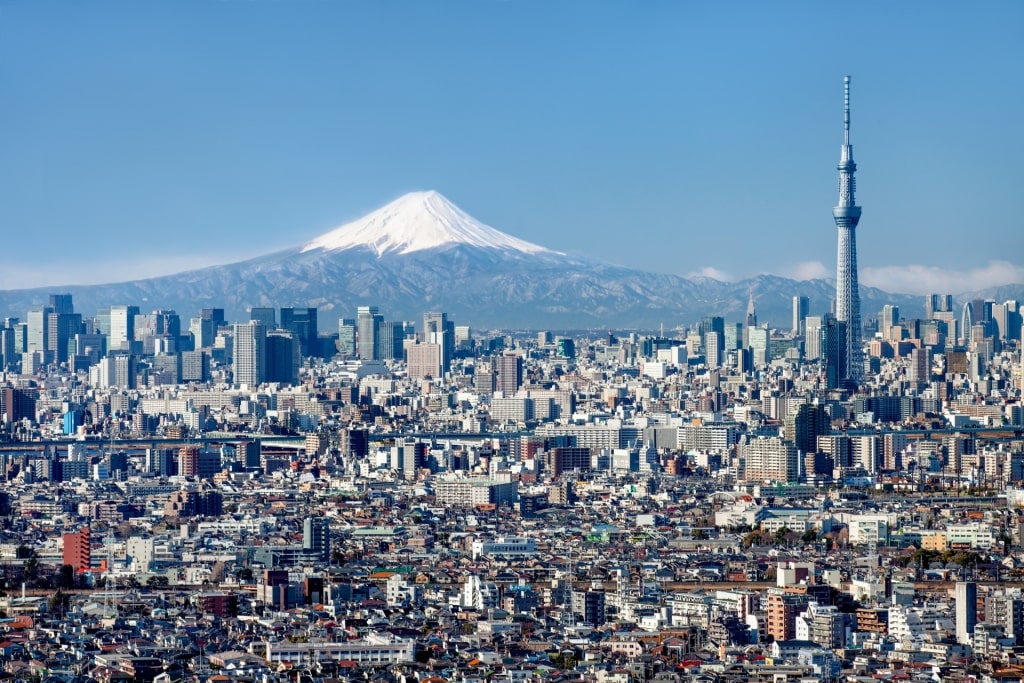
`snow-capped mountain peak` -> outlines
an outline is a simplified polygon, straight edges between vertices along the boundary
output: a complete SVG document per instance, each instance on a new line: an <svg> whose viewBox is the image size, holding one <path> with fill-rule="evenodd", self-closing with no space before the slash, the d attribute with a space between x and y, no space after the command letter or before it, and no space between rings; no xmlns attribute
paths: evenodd
<svg viewBox="0 0 1024 683"><path fill-rule="evenodd" d="M555 253L543 247L518 239L477 221L436 191L409 193L364 217L343 225L312 240L302 247L302 252L317 250L337 251L360 247L370 248L379 256L389 253L405 254L459 244L481 248L514 251L530 254Z"/></svg>

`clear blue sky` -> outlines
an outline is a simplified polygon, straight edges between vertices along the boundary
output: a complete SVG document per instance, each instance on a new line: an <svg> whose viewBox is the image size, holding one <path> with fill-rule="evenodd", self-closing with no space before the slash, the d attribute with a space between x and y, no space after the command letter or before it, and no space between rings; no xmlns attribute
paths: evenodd
<svg viewBox="0 0 1024 683"><path fill-rule="evenodd" d="M238 259L300 243L414 189L436 189L489 225L551 248L665 273L709 272L735 279L764 271L794 276L831 274L835 267L836 164L841 142L842 75L853 75L853 137L863 218L858 233L862 281L902 292L1024 281L1024 134L1024 2L630 2L355 0L207 0L96 1L0 0L0 224L3 236L0 287L110 281Z"/></svg>

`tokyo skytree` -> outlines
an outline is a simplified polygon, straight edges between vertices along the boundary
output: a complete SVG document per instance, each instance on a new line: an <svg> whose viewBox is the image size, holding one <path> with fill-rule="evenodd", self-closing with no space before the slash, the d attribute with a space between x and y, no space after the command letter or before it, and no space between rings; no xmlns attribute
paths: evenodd
<svg viewBox="0 0 1024 683"><path fill-rule="evenodd" d="M860 384L863 378L862 337L856 242L856 230L861 214L861 208L855 204L855 175L856 167L850 142L850 76L844 76L844 141L838 166L839 176L839 201L833 209L833 215L838 231L838 248L836 306L836 320L845 323L846 333L845 354L845 378L849 384Z"/></svg>

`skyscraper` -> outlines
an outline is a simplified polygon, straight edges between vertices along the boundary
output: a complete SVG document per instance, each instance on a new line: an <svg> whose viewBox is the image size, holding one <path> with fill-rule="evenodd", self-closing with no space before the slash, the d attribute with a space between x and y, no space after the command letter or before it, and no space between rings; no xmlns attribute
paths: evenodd
<svg viewBox="0 0 1024 683"><path fill-rule="evenodd" d="M400 321L383 321L378 324L376 342L374 353L374 359L381 360L404 359L404 351L405 325Z"/></svg>
<svg viewBox="0 0 1024 683"><path fill-rule="evenodd" d="M454 322L447 320L447 314L443 312L425 312L424 317L424 323L422 339L424 343L440 345L442 350L442 371L449 372L455 347Z"/></svg>
<svg viewBox="0 0 1024 683"><path fill-rule="evenodd" d="M345 358L350 358L356 356L356 320L349 318L341 318L339 321L339 336L337 344L338 353Z"/></svg>
<svg viewBox="0 0 1024 683"><path fill-rule="evenodd" d="M805 320L809 313L809 298L805 296L793 296L793 302L792 315L793 319L792 326L792 334L795 336L803 336L805 331Z"/></svg>
<svg viewBox="0 0 1024 683"><path fill-rule="evenodd" d="M70 314L74 312L73 307L73 300L71 294L50 294L48 307L52 309L56 313L63 313Z"/></svg>
<svg viewBox="0 0 1024 683"><path fill-rule="evenodd" d="M847 343L850 336L847 329L848 325L829 314L823 317L819 329L820 340L818 348L823 368L826 388L839 388L851 374L847 366L848 360L848 348Z"/></svg>
<svg viewBox="0 0 1024 683"><path fill-rule="evenodd" d="M928 320L934 319L936 313L953 311L953 302L952 295L948 294L930 294L925 296L925 319Z"/></svg>
<svg viewBox="0 0 1024 683"><path fill-rule="evenodd" d="M276 309L272 307L254 307L250 309L250 320L261 323L269 329L277 329L277 322Z"/></svg>
<svg viewBox="0 0 1024 683"><path fill-rule="evenodd" d="M899 324L900 315L898 306L888 304L883 307L880 322L880 331L884 340L892 341L892 333L893 327Z"/></svg>
<svg viewBox="0 0 1024 683"><path fill-rule="evenodd" d="M300 344L300 352L304 358L315 354L318 340L318 312L316 307L308 307L306 308L280 308L280 327L293 333Z"/></svg>
<svg viewBox="0 0 1024 683"><path fill-rule="evenodd" d="M861 324L855 232L861 215L861 208L855 204L855 175L856 167L850 142L850 117L849 94L850 76L844 76L844 142L841 149L841 158L837 168L839 172L839 202L832 210L838 233L837 287L836 296L836 319L845 325L845 380L852 384L859 384L863 376L863 363L861 357Z"/></svg>
<svg viewBox="0 0 1024 683"><path fill-rule="evenodd" d="M37 351L44 353L50 350L48 346L49 339L48 330L48 318L54 311L48 307L36 307L31 309L27 313L27 327L28 333L26 350L30 352Z"/></svg>
<svg viewBox="0 0 1024 683"><path fill-rule="evenodd" d="M258 322L250 321L247 325L238 324L234 325L234 383L255 387L265 380L266 374L266 328Z"/></svg>
<svg viewBox="0 0 1024 683"><path fill-rule="evenodd" d="M298 384L299 368L301 362L301 352L300 342L291 331L279 329L268 331L265 338L266 373L265 381L289 384Z"/></svg>
<svg viewBox="0 0 1024 683"><path fill-rule="evenodd" d="M382 318L379 314L379 309L375 306L358 306L357 311L357 338L356 343L358 357L363 360L376 360L377 339Z"/></svg>
<svg viewBox="0 0 1024 683"><path fill-rule="evenodd" d="M134 330L135 316L140 314L139 306L121 305L110 307L110 331L108 343L108 350L130 350L130 344L134 339Z"/></svg>

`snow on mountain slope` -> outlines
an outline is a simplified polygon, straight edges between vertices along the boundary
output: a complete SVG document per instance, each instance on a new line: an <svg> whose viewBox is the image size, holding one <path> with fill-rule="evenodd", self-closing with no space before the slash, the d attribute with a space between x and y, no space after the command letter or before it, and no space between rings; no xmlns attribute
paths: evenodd
<svg viewBox="0 0 1024 683"><path fill-rule="evenodd" d="M552 250L515 238L482 223L467 214L435 190L407 194L364 217L328 232L305 244L300 251L307 252L317 250L338 251L361 247L371 248L379 257L387 253L405 254L459 244L482 248L515 251L527 254L558 254Z"/></svg>

